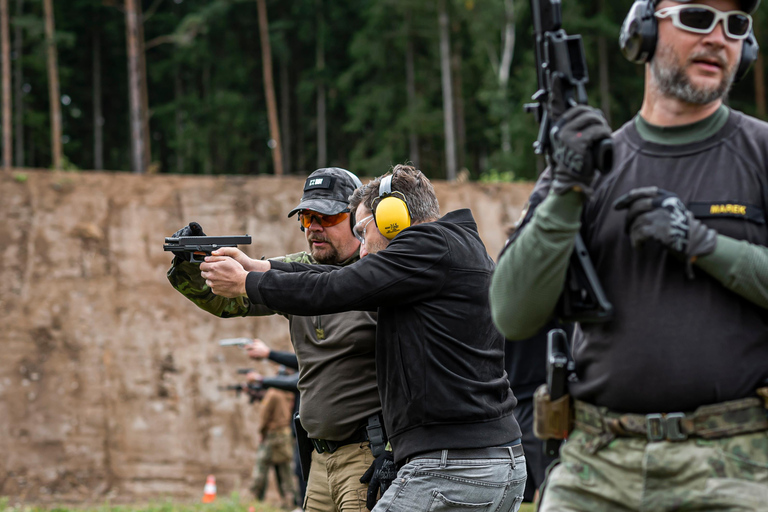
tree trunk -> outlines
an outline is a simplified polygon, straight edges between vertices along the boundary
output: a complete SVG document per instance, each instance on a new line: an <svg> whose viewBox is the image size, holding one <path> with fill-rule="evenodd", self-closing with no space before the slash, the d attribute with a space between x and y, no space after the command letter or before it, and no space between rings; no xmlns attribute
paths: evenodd
<svg viewBox="0 0 768 512"><path fill-rule="evenodd" d="M456 145L454 123L455 115L453 105L453 96L451 76L451 60L450 51L449 20L446 8L446 4L445 0L438 0L438 8L440 39L441 73L444 119L446 166L446 178L450 181L455 181L457 172L456 165Z"/></svg>
<svg viewBox="0 0 768 512"><path fill-rule="evenodd" d="M325 67L324 52L325 26L323 12L323 4L322 0L317 0L317 35L316 58L316 67L318 76L317 89L317 152L317 167L320 168L326 167L327 163L326 100L325 80L324 73Z"/></svg>
<svg viewBox="0 0 768 512"><path fill-rule="evenodd" d="M184 142L184 113L181 107L183 95L183 86L180 65L177 63L174 75L175 119L176 145L176 173L184 173L186 148Z"/></svg>
<svg viewBox="0 0 768 512"><path fill-rule="evenodd" d="M206 144L203 147L203 174L209 175L213 173L213 130L210 123L206 123L204 128L205 135L204 139ZM209 111L212 110L212 98L211 73L212 65L210 61L206 61L203 65L202 85L203 93L203 101Z"/></svg>
<svg viewBox="0 0 768 512"><path fill-rule="evenodd" d="M273 74L271 52L266 4L266 0L257 0L259 27L262 51L262 59L264 79L264 84L268 113L269 127L274 168L275 175L279 176L283 176L283 170L281 140L276 99L274 88Z"/></svg>
<svg viewBox="0 0 768 512"><path fill-rule="evenodd" d="M303 102L297 100L296 105L296 121L295 125L296 133L296 169L303 173L306 171L308 166L307 159L305 133L305 111Z"/></svg>
<svg viewBox="0 0 768 512"><path fill-rule="evenodd" d="M24 135L23 114L24 110L23 93L23 29L19 23L14 30L15 65L14 78L15 128L14 126L15 144L15 165L18 167L24 167ZM23 6L24 0L16 0L16 17L19 18L23 15Z"/></svg>
<svg viewBox="0 0 768 512"><path fill-rule="evenodd" d="M766 110L766 93L764 73L765 65L765 61L762 53L758 53L758 57L753 69L754 74L756 113L761 119L766 120L768 114Z"/></svg>
<svg viewBox="0 0 768 512"><path fill-rule="evenodd" d="M507 89L514 52L516 38L516 34L514 22L514 7L513 0L505 0L505 18L506 20L503 41L503 50L501 59L498 70L498 77L500 96L500 101L502 101L505 107L503 117L500 128L501 136L501 148L503 153L508 154L511 152L511 141L507 93Z"/></svg>
<svg viewBox="0 0 768 512"><path fill-rule="evenodd" d="M414 45L411 27L412 22L411 17L411 11L409 8L406 13L406 76L407 106L410 120L409 125L409 147L410 161L417 169L420 168L418 137L415 127L417 114L416 111L416 96L415 77L414 54Z"/></svg>
<svg viewBox="0 0 768 512"><path fill-rule="evenodd" d="M137 18L139 22L137 26L137 42L140 76L140 88L142 105L141 112L142 119L143 143L143 169L148 170L151 163L151 142L149 122L150 114L148 99L148 89L146 65L145 36L144 38L144 19L141 0L135 0L136 12Z"/></svg>
<svg viewBox="0 0 768 512"><path fill-rule="evenodd" d="M60 103L60 96L58 76L57 51L54 36L54 16L52 0L43 0L45 20L45 28L47 47L47 65L49 84L49 94L51 125L52 165L55 170L60 170L62 161L62 123Z"/></svg>
<svg viewBox="0 0 768 512"><path fill-rule="evenodd" d="M457 149L456 153L457 163L457 169L464 169L466 166L465 160L466 154L466 133L461 70L462 66L461 47L461 43L457 43L451 58L451 62L453 85L455 112L455 123L457 142Z"/></svg>
<svg viewBox="0 0 768 512"><path fill-rule="evenodd" d="M610 85L608 47L608 43L605 36L599 35L597 39L599 66L599 82L601 109L609 125L611 125L611 104ZM605 12L606 6L605 0L600 0L599 8L601 12Z"/></svg>
<svg viewBox="0 0 768 512"><path fill-rule="evenodd" d="M94 170L101 170L104 168L103 157L103 131L104 121L102 109L101 65L101 56L100 45L101 43L100 30L96 28L93 35L93 118L94 140Z"/></svg>
<svg viewBox="0 0 768 512"><path fill-rule="evenodd" d="M11 98L10 33L8 6L8 0L0 0L0 35L2 60L2 167L7 170L10 169L12 162Z"/></svg>
<svg viewBox="0 0 768 512"><path fill-rule="evenodd" d="M611 107L610 84L610 79L608 65L608 44L605 36L599 36L597 39L599 66L599 82L601 109L603 112L606 120L611 126Z"/></svg>
<svg viewBox="0 0 768 512"><path fill-rule="evenodd" d="M138 42L140 20L135 3L141 0L125 0L126 30L126 36L128 63L128 77L130 120L131 154L132 172L140 174L145 173L144 160L144 141L142 107L140 49Z"/></svg>
<svg viewBox="0 0 768 512"><path fill-rule="evenodd" d="M292 173L291 156L290 104L291 100L290 93L290 78L287 58L282 58L280 64L281 109L280 109L282 133L281 138L283 153L283 163L284 171L287 175Z"/></svg>

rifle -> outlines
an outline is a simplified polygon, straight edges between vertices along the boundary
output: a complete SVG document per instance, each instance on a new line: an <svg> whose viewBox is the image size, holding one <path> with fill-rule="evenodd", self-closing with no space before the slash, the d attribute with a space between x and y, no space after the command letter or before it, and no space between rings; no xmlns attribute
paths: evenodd
<svg viewBox="0 0 768 512"><path fill-rule="evenodd" d="M244 337L239 338L223 339L219 341L219 345L223 347L228 347L233 346L241 348L245 347L245 346L253 343L253 339Z"/></svg>
<svg viewBox="0 0 768 512"><path fill-rule="evenodd" d="M243 392L247 393L249 397L249 404L252 404L257 401L261 401L263 398L265 390L261 384L257 383L249 383L245 384L237 384L217 387L219 391L235 391L237 397Z"/></svg>
<svg viewBox="0 0 768 512"><path fill-rule="evenodd" d="M534 103L524 105L526 112L534 113L540 125L537 139L533 144L536 154L546 154L550 162L553 149L550 136L552 125L563 112L556 112L552 105L558 105L564 109L588 104L586 85L589 80L582 39L580 35L568 35L562 27L561 0L531 0L534 30L538 89L532 97ZM604 322L612 319L613 307L606 297L580 234L576 234L575 248L570 262L564 290L558 304L559 316L563 322ZM600 171L606 174L612 168L613 148L612 139L605 139L593 149L593 160Z"/></svg>
<svg viewBox="0 0 768 512"><path fill-rule="evenodd" d="M575 363L569 360L568 353L569 349L567 335L563 329L553 329L548 332L547 340L546 383L550 401L554 402L568 393L568 385L569 377L575 370ZM558 439L545 439L544 444L544 453L549 456L556 456L563 439L567 438L568 432L558 432ZM567 429L568 418L556 418L557 421ZM570 414L570 408L568 408L565 414Z"/></svg>
<svg viewBox="0 0 768 512"><path fill-rule="evenodd" d="M164 251L170 251L175 253L188 253L190 256L189 262L194 263L202 263L204 259L196 259L195 256L207 256L217 249L224 247L236 247L239 245L247 245L251 244L252 239L250 235L242 235L238 236L196 236L166 237L163 247Z"/></svg>

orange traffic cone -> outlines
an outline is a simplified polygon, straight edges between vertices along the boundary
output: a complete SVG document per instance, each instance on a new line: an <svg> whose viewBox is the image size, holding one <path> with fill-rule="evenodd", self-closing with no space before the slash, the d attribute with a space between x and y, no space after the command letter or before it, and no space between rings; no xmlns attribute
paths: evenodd
<svg viewBox="0 0 768 512"><path fill-rule="evenodd" d="M216 487L215 476L210 474L207 478L206 483L204 487L204 494L202 500L203 503L209 503L215 501L217 491Z"/></svg>

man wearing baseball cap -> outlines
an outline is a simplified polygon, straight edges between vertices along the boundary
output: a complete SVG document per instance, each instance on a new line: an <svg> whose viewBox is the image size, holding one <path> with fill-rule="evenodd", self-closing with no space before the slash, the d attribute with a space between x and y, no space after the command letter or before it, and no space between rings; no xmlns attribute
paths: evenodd
<svg viewBox="0 0 768 512"><path fill-rule="evenodd" d="M284 314L289 319L291 340L299 361L300 420L310 442L311 456L307 486L303 509L308 512L347 512L365 510L368 485L360 482L360 478L371 468L376 457L383 455L385 439L382 427L381 407L376 379L374 352L376 325L376 312L350 311L344 313L306 317ZM288 213L289 218L296 214L308 244L307 251L272 259L279 261L345 266L358 261L360 243L353 234L348 198L361 183L357 176L342 168L324 168L314 171L305 182L300 203ZM200 275L200 266L176 259L168 273L169 280L176 289L201 308L219 317L272 315L276 312L263 306L250 303L247 298L229 299L214 295ZM201 231L187 234L202 235Z"/></svg>
<svg viewBox="0 0 768 512"><path fill-rule="evenodd" d="M608 174L595 173L592 148L612 132L599 111L586 106L568 109L553 129L554 157L533 192L528 213L500 258L490 289L495 324L508 339L519 340L536 333L556 312L576 234L580 232L614 314L606 323L579 323L573 340L575 371L569 387L575 424L560 451L560 464L551 469L543 488L540 512L674 511L766 511L768 503L768 124L729 108L723 101L733 81L742 78L758 55L751 17L759 1L698 0L694 2L637 0L622 26L620 46L627 59L645 65L645 93L639 114L613 134L614 165Z"/></svg>

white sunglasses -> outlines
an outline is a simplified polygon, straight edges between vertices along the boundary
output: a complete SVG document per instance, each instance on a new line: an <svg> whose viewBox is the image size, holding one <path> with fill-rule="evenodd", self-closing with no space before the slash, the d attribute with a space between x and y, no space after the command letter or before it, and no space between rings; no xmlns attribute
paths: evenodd
<svg viewBox="0 0 768 512"><path fill-rule="evenodd" d="M680 29L699 34L708 34L714 30L718 23L722 20L725 33L729 38L740 40L748 37L752 27L752 17L744 11L735 11L722 12L708 5L696 4L687 4L663 8L655 13L655 17L662 19L672 16L673 25Z"/></svg>

